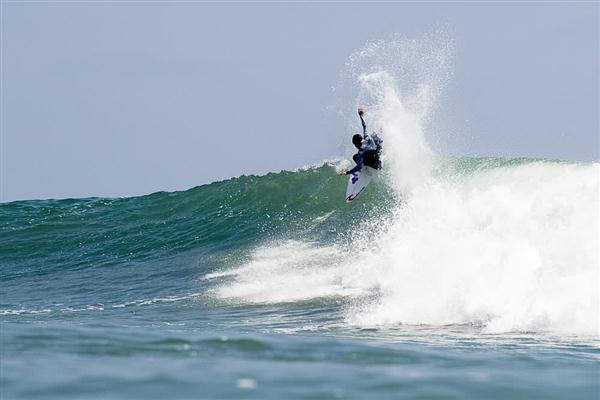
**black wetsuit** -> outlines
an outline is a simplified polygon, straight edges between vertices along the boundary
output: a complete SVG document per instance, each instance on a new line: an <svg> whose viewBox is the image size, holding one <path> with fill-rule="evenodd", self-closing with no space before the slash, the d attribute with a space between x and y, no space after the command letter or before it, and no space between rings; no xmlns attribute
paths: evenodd
<svg viewBox="0 0 600 400"><path fill-rule="evenodd" d="M364 165L378 170L382 168L380 158L381 146L382 140L377 135L369 136L367 132L366 124L362 116L360 116L361 122L363 129L363 141L361 147L358 151L358 153L353 156L353 159L357 165L346 173L349 174L353 174L361 170Z"/></svg>

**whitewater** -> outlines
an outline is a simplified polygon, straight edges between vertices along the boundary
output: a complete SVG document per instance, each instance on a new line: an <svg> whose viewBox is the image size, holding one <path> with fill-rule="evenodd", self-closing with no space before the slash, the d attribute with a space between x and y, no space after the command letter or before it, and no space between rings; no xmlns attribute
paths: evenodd
<svg viewBox="0 0 600 400"><path fill-rule="evenodd" d="M0 397L8 399L51 398L159 398L334 398L367 399L410 398L587 399L600 397L599 245L599 163L519 158L449 156L438 149L432 123L453 70L454 44L441 33L419 40L400 39L368 43L349 56L336 87L339 114L348 122L348 131L338 134L345 145L338 159L292 171L238 177L177 192L160 192L138 197L19 201L0 204ZM348 141L358 125L355 109L364 105L369 128L384 139L383 172L354 203L344 203L345 180L334 173L347 167L351 152Z"/></svg>
<svg viewBox="0 0 600 400"><path fill-rule="evenodd" d="M235 276L235 281L216 289L217 296L255 302L272 303L313 299L325 296L345 296L356 299L378 293L375 300L349 302L346 322L357 327L392 326L397 324L424 325L473 324L483 327L485 332L541 331L600 335L599 261L599 165L545 160L511 159L472 160L444 158L434 153L427 143L424 130L451 61L451 45L437 46L431 41L372 42L351 57L347 66L348 73L358 84L358 100L369 105L367 119L384 140L386 173L382 180L398 201L384 215L359 222L348 241L325 246L301 240L265 245L255 250L251 261L226 274ZM413 71L404 70L408 59Z"/></svg>

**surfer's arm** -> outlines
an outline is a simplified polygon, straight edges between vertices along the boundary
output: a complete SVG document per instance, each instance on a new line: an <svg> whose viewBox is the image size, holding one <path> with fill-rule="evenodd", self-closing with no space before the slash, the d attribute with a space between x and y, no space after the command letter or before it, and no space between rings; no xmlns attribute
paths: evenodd
<svg viewBox="0 0 600 400"><path fill-rule="evenodd" d="M346 175L354 174L355 173L361 170L363 166L363 159L362 154L359 154L359 155L356 160L356 166L353 168L347 171L346 170Z"/></svg>
<svg viewBox="0 0 600 400"><path fill-rule="evenodd" d="M366 138L367 136L367 129L366 124L363 117L364 111L362 108L358 108L358 114L360 118L362 127L363 129L363 137Z"/></svg>

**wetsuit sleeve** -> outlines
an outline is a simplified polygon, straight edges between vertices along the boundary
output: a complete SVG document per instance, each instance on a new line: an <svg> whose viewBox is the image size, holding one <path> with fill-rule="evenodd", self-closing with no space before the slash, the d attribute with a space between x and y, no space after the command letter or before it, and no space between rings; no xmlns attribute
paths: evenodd
<svg viewBox="0 0 600 400"><path fill-rule="evenodd" d="M366 124L362 115L360 115L361 122L363 130L363 137L366 138L367 136L367 129Z"/></svg>
<svg viewBox="0 0 600 400"><path fill-rule="evenodd" d="M363 166L363 159L362 154L359 153L358 156L356 164L356 166L350 170L349 170L345 173L348 175L353 174L361 170Z"/></svg>

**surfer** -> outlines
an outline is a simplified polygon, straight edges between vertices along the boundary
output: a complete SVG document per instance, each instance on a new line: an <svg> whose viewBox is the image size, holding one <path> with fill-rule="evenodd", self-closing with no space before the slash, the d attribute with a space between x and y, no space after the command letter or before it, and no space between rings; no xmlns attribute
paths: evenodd
<svg viewBox="0 0 600 400"><path fill-rule="evenodd" d="M363 117L364 113L363 109L359 107L358 110L358 114L361 120L363 130L363 134L355 134L352 138L352 142L359 151L353 156L353 160L356 164L355 167L347 171L342 171L337 174L339 175L345 175L354 174L360 171L365 166L380 170L382 166L379 158L380 156L382 140L375 134L369 136L367 133L367 128Z"/></svg>

